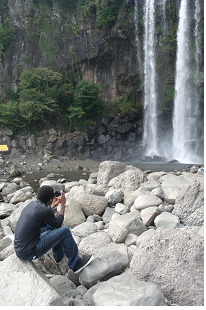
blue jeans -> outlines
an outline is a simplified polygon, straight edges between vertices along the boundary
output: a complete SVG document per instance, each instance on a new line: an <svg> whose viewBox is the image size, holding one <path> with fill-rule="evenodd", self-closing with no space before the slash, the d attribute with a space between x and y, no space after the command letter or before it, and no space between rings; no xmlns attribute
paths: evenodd
<svg viewBox="0 0 206 310"><path fill-rule="evenodd" d="M68 257L68 268L73 269L79 257L78 256L78 248L73 238L70 230L69 227L65 226L61 226L60 228L54 228L48 225L47 226L42 228L41 231L40 237L36 246L35 252L33 255L26 258L27 260L31 260L36 259L40 257L50 250L52 247L54 259L57 263L61 261L65 252L67 259Z"/></svg>

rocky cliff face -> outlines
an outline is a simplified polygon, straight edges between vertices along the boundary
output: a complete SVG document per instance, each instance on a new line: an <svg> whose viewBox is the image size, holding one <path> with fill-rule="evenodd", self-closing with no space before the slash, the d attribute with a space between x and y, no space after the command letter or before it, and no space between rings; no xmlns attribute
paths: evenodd
<svg viewBox="0 0 206 310"><path fill-rule="evenodd" d="M20 75L24 69L35 67L48 67L56 71L60 71L66 75L74 76L77 80L82 77L89 81L93 80L101 86L101 97L107 102L114 102L127 95L131 92L133 101L141 111L144 99L144 69L142 65L144 61L143 41L144 35L143 8L144 0L119 0L119 11L113 26L107 27L98 27L96 6L91 7L88 15L80 23L74 10L62 9L58 4L59 0L51 6L44 4L35 4L42 1L32 0L2 0L0 6L0 20L2 24L8 16L14 31L15 43L8 48L2 55L0 62L0 94L7 102L9 98L5 92L5 87L9 87L16 92ZM155 1L157 10L155 19L157 52L156 54L158 111L158 130L163 134L168 128L172 128L172 122L171 118L173 106L176 50L176 34L178 22L178 12L180 5L180 1L174 0ZM134 4L138 4L138 32L139 40L138 47L135 34L134 11ZM137 122L143 117L140 112L137 118L135 110L135 118ZM165 7L165 20L162 16L163 3ZM201 12L202 18L204 13L202 4ZM195 5L192 0L191 8ZM139 59L137 47L139 48Z"/></svg>

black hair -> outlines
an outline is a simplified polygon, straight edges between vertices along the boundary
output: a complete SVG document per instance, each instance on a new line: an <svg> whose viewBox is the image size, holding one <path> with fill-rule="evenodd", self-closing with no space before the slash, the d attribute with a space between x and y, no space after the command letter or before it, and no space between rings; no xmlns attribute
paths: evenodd
<svg viewBox="0 0 206 310"><path fill-rule="evenodd" d="M43 185L45 186L41 186L38 190L37 195L37 199L38 199L44 203L48 202L48 201L54 197L54 190L51 186Z"/></svg>

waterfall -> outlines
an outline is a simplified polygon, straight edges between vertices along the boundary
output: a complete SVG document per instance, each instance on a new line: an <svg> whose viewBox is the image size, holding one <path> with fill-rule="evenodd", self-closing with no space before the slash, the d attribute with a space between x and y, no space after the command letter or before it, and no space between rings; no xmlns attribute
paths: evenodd
<svg viewBox="0 0 206 310"><path fill-rule="evenodd" d="M144 39L144 124L143 141L143 145L145 149L145 155L153 157L154 155L158 155L157 142L157 125L156 96L156 87L155 82L156 78L155 69L155 14L155 0L145 0L144 15L144 24L145 28Z"/></svg>
<svg viewBox="0 0 206 310"><path fill-rule="evenodd" d="M179 15L179 22L177 34L177 54L176 65L175 88L174 110L173 119L173 157L181 162L195 162L194 150L197 145L198 137L198 110L199 112L198 103L199 100L194 81L197 80L199 61L198 63L199 55L199 39L197 34L195 34L195 58L196 74L193 73L194 69L191 65L191 52L192 50L190 42L190 28L189 9L188 0L182 0ZM194 32L198 32L198 13L199 7L198 0L196 0L196 5L195 16L196 14L195 28Z"/></svg>

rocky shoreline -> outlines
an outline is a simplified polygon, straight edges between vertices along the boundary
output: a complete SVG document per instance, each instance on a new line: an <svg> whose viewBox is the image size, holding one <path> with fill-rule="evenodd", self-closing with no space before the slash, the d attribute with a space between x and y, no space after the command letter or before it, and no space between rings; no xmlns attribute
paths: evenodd
<svg viewBox="0 0 206 310"><path fill-rule="evenodd" d="M31 200L36 199L36 194L31 186L20 176L9 174L9 179L0 181L0 190L2 197L0 204L0 264L1 280L0 305L49 306L55 305L74 306L173 306L204 306L204 177L199 166L193 166L188 171L160 172L142 171L135 167L116 161L93 162L90 166L74 160L71 165L71 169L84 169L91 172L88 180L81 179L77 181L69 182L63 178L55 181L45 168L45 178L39 180L40 185L50 185L55 189L63 189L66 194L66 210L63 224L69 226L78 246L80 257L94 254L94 261L76 276L67 266L67 260L65 256L60 264L55 264L51 250L41 258L30 262L18 259L15 254L13 244L15 226L22 210ZM35 166L42 168L40 158L36 158ZM52 166L54 159L50 158Z"/></svg>

